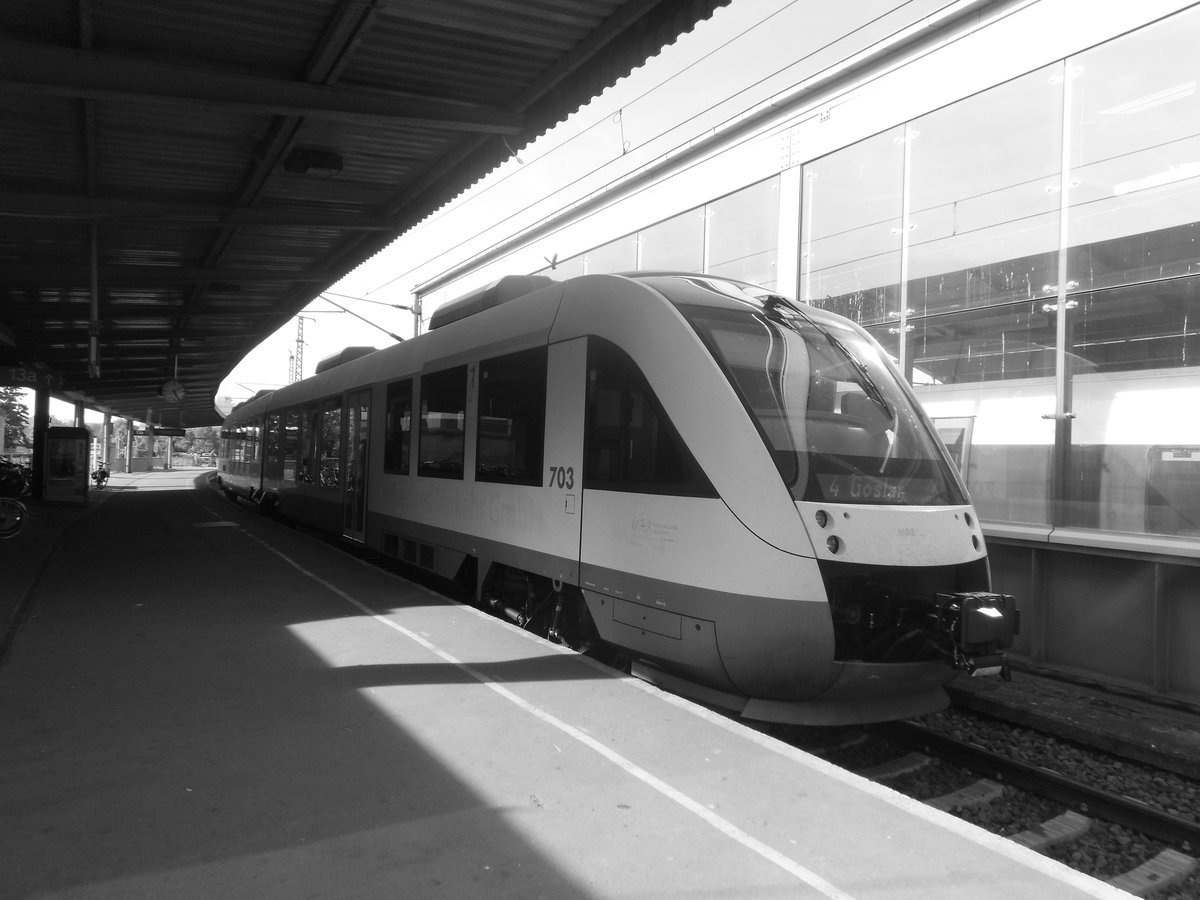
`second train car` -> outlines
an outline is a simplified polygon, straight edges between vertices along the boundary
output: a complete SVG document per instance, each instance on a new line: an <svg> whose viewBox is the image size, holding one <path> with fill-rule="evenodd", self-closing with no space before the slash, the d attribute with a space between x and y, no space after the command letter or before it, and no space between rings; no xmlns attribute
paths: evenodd
<svg viewBox="0 0 1200 900"><path fill-rule="evenodd" d="M425 335L383 350L350 352L324 362L315 376L250 400L227 417L218 478L226 491L461 584L473 601L553 640L586 652L620 653L635 674L674 692L759 720L812 724L866 722L920 714L946 705L945 683L959 673L1003 675L1018 616L1012 596L992 592L983 534L961 479L910 390L882 349L862 329L842 318L744 283L699 274L630 273L579 277L560 282L541 276L510 276L437 309Z"/></svg>

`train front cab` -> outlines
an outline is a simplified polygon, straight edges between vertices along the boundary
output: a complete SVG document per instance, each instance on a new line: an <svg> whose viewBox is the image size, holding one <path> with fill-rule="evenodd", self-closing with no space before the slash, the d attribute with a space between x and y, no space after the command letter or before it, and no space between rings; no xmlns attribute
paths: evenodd
<svg viewBox="0 0 1200 900"><path fill-rule="evenodd" d="M581 576L585 596L602 634L638 656L639 674L671 689L763 719L825 723L911 715L945 705L944 684L957 669L978 673L999 671L1017 621L1011 597L990 594L983 538L959 480L919 409L873 342L843 320L804 322L805 342L790 341L761 305L721 295L732 288L709 279L644 279L675 302L696 327L687 330L665 306L655 308L626 287L592 282L611 302L565 306L559 325L606 336L627 351L656 405L627 392L623 400L596 398L595 353L590 353ZM605 407L624 410L626 434L615 439L624 486L599 477L606 454L595 419ZM881 439L867 420L881 390L884 407L904 420L891 422L893 455L867 453L862 446ZM674 436L680 449L659 455L664 462L656 483L636 483L638 444L666 447ZM662 410L663 427L656 440L629 427L630 411ZM792 373L770 370L790 357Z"/></svg>

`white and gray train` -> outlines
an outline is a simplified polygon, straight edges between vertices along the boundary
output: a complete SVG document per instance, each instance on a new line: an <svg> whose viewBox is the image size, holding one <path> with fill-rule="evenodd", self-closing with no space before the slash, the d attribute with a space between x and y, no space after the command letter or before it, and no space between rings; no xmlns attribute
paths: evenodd
<svg viewBox="0 0 1200 900"><path fill-rule="evenodd" d="M311 378L253 398L227 417L218 475L224 490L459 583L472 600L574 649L620 654L635 674L675 692L755 719L808 724L863 722L918 714L945 705L944 685L958 672L1002 673L1019 617L1011 596L992 592L983 535L959 475L914 397L881 348L854 323L755 286L710 276L658 273L583 276L560 282L539 276L510 276L438 309L427 334L384 350L343 354L324 362Z"/></svg>

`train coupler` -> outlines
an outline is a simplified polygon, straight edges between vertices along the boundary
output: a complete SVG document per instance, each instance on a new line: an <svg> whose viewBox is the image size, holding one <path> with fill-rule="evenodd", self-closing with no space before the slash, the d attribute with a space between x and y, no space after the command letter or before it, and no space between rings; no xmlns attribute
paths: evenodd
<svg viewBox="0 0 1200 900"><path fill-rule="evenodd" d="M958 653L955 662L955 667L964 670L969 677L985 677L999 675L1002 680L1011 681L1011 673L1007 658L1002 654L998 654L970 657Z"/></svg>

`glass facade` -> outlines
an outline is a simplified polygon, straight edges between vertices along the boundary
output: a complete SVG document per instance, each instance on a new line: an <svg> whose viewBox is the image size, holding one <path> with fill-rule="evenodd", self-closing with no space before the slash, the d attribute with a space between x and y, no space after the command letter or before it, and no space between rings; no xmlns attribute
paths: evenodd
<svg viewBox="0 0 1200 900"><path fill-rule="evenodd" d="M585 274L592 274L608 272L630 271L637 268L637 244L635 236L626 236L588 251L585 255Z"/></svg>
<svg viewBox="0 0 1200 900"><path fill-rule="evenodd" d="M705 211L707 223L705 273L724 276L767 287L775 287L779 278L776 269L779 225L779 178L770 178L708 204Z"/></svg>
<svg viewBox="0 0 1200 900"><path fill-rule="evenodd" d="M555 278L636 268L720 274L775 288L857 321L894 357L959 463L981 516L993 523L1093 529L1139 535L1200 536L1200 416L1200 290L1200 93L1190 53L1200 36L1200 8L1193 8L883 131L802 165L798 285L778 284L780 177L769 178L558 264Z"/></svg>
<svg viewBox="0 0 1200 900"><path fill-rule="evenodd" d="M640 250L640 268L646 270L686 272L702 272L704 263L704 233L705 219L703 209L694 209L643 230L638 235Z"/></svg>
<svg viewBox="0 0 1200 900"><path fill-rule="evenodd" d="M561 280L582 275L638 270L671 271L721 275L768 287L776 287L779 232L779 177L775 176L603 245L536 272Z"/></svg>
<svg viewBox="0 0 1200 900"><path fill-rule="evenodd" d="M954 436L973 500L989 521L1077 527L1138 534L1200 535L1200 418L1193 413L1200 398L1200 252L1200 96L1188 49L1200 38L1200 9L1192 9L893 128L803 166L800 295L813 304L847 316L867 328L897 360L935 423Z"/></svg>
<svg viewBox="0 0 1200 900"><path fill-rule="evenodd" d="M805 166L801 226L801 299L844 315L864 326L899 319L899 285L901 278L901 232L903 168L903 130L897 129L871 138Z"/></svg>

